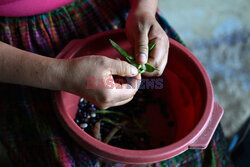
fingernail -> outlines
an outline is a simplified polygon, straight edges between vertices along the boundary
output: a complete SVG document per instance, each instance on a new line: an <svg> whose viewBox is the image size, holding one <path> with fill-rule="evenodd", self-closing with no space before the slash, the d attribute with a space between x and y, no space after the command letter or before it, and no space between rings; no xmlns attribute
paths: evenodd
<svg viewBox="0 0 250 167"><path fill-rule="evenodd" d="M135 76L138 74L138 69L134 67L132 67L131 69L131 73L134 77Z"/></svg>
<svg viewBox="0 0 250 167"><path fill-rule="evenodd" d="M139 56L140 61L139 59L140 63L141 61L141 64L145 64L147 61L147 57L144 53L140 53Z"/></svg>

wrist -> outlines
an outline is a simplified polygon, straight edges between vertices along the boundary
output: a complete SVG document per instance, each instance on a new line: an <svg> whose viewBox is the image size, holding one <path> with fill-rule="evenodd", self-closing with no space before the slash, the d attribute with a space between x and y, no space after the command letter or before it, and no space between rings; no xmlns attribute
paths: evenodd
<svg viewBox="0 0 250 167"><path fill-rule="evenodd" d="M155 16L156 12L157 12L158 0L130 0L131 7L131 11L129 12L136 13L147 13L153 15L151 16Z"/></svg>
<svg viewBox="0 0 250 167"><path fill-rule="evenodd" d="M67 60L60 59L56 59L50 58L47 63L48 67L45 73L44 74L46 79L45 79L47 83L47 88L53 90L65 90L66 84L67 83L66 78L67 74L66 70L67 64Z"/></svg>
<svg viewBox="0 0 250 167"><path fill-rule="evenodd" d="M61 59L61 60L57 62L57 69L55 69L57 78L56 84L59 86L59 90L61 90L75 94L76 94L80 95L85 94L86 89L86 72L85 74L86 68L85 70L86 65L82 62L84 62L82 57L81 59L76 58L74 59Z"/></svg>

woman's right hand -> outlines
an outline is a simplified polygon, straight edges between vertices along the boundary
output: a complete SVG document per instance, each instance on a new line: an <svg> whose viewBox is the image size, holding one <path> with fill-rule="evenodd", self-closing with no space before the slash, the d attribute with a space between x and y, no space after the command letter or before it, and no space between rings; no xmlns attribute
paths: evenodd
<svg viewBox="0 0 250 167"><path fill-rule="evenodd" d="M63 90L85 97L89 101L93 103L101 109L105 109L110 107L124 104L130 101L133 97L138 89L139 85L135 85L139 83L140 75L138 75L138 71L135 67L124 61L111 59L107 57L103 56L86 56L82 57L69 60L65 60L65 67ZM113 75L116 75L124 77L129 77L133 78L130 83L116 83L114 80Z"/></svg>
<svg viewBox="0 0 250 167"><path fill-rule="evenodd" d="M140 76L137 69L133 66L124 61L111 59L104 56L86 56L74 59L58 59L42 56L29 52L18 49L0 41L0 82L24 85L29 86L53 90L62 90L79 95L84 97L101 109L105 109L114 106L125 104L131 100L138 89ZM119 84L114 82L113 75L135 78L128 83ZM88 88L89 84L93 84L87 82L92 82L91 79L97 80L99 85L102 83L110 87L102 88L98 88L92 87ZM133 82L138 85L132 87Z"/></svg>

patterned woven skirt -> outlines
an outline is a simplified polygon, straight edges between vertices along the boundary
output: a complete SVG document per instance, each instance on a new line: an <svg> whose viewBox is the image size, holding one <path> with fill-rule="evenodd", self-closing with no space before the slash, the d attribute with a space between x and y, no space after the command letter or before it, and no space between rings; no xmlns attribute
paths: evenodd
<svg viewBox="0 0 250 167"><path fill-rule="evenodd" d="M71 137L62 128L55 115L53 108L51 92L47 90L8 84L0 84L0 140L7 150L9 158L13 166L78 166L98 166L98 161L95 157L75 143ZM55 57L66 44L73 39L78 38L83 38L101 32L125 27L125 21L129 11L129 3L125 0L79 0L47 13L26 17L12 18L0 17L0 40L18 48L45 56ZM171 159L154 164L154 166L209 166L231 166L226 150L227 145L220 126L219 126L206 150L189 150ZM169 37L181 42L177 34L161 16L157 14L157 19ZM122 165L118 163L114 166Z"/></svg>

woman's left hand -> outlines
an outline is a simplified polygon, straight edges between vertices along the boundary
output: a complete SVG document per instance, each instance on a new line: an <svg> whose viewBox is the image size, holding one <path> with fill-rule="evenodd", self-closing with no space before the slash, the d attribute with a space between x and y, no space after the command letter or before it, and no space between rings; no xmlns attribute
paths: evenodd
<svg viewBox="0 0 250 167"><path fill-rule="evenodd" d="M168 57L169 41L167 35L163 29L161 27L157 21L155 17L155 14L151 12L140 10L131 10L131 11L126 22L126 32L128 39L131 43L134 49L134 53L138 64L144 64L147 62L151 65L155 66L158 70L157 70L153 72L145 72L144 75L149 77L152 76L160 76L163 72L167 63ZM149 54L149 50L148 46L149 44L153 44L155 43L156 44L152 51Z"/></svg>

